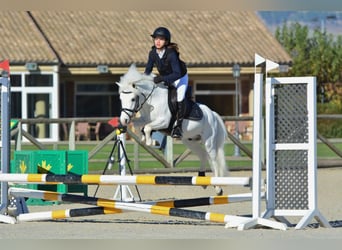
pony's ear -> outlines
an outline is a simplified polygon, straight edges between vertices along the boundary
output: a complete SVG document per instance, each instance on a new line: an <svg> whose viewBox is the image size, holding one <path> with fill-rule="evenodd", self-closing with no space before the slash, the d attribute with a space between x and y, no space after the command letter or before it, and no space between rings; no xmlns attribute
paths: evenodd
<svg viewBox="0 0 342 250"><path fill-rule="evenodd" d="M136 64L134 63L130 65L129 71L137 71Z"/></svg>
<svg viewBox="0 0 342 250"><path fill-rule="evenodd" d="M115 82L119 87L120 89L122 86L119 82Z"/></svg>

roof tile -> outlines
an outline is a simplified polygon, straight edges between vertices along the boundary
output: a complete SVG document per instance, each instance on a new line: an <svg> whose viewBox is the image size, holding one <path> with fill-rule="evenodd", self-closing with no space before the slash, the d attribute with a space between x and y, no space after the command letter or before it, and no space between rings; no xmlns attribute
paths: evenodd
<svg viewBox="0 0 342 250"><path fill-rule="evenodd" d="M26 12L0 12L1 23L0 28L6 31L6 40L0 48L0 56L4 57L13 58L18 61L34 60L50 62L59 57L65 65L89 65L106 64L114 66L124 66L134 63L141 65L146 64L148 52L152 44L150 35L157 26L165 26L170 29L173 41L179 44L181 56L189 66L204 66L229 65L236 62L241 64L254 65L254 54L257 53L279 63L289 63L291 59L284 49L267 29L254 11L117 11L32 11L30 13L58 55L54 55L48 44L43 38Z"/></svg>
<svg viewBox="0 0 342 250"><path fill-rule="evenodd" d="M0 11L0 32L1 36L0 57L4 59L9 59L11 63L23 63L29 61L34 61L46 63L56 63L57 59L55 55L40 32L30 18L27 12L21 11Z"/></svg>

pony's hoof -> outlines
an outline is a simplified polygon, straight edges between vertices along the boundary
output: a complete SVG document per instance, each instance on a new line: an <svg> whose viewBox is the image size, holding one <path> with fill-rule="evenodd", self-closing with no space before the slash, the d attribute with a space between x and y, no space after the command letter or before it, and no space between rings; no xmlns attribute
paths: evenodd
<svg viewBox="0 0 342 250"><path fill-rule="evenodd" d="M146 142L145 142L147 146L152 146L152 140L146 140Z"/></svg>

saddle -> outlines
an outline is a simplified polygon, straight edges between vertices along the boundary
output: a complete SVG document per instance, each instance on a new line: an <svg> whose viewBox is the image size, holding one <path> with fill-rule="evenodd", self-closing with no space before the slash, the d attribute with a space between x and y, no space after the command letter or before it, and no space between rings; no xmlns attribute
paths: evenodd
<svg viewBox="0 0 342 250"><path fill-rule="evenodd" d="M192 91L190 86L188 86L186 93L185 99L184 100L186 105L186 109L184 117L184 119L192 120L197 121L202 119L203 115L203 113L198 104L192 100ZM177 110L177 90L174 86L170 86L169 88L168 95L168 103L171 114L172 115L168 129L167 129L170 134L171 132L174 124L176 120Z"/></svg>

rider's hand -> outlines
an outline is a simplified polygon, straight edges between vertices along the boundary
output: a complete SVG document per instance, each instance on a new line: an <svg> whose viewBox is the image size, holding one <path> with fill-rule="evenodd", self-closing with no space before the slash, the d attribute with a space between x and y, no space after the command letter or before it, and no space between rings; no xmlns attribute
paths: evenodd
<svg viewBox="0 0 342 250"><path fill-rule="evenodd" d="M159 83L163 81L162 77L160 76L155 76L153 79L154 83Z"/></svg>

